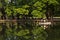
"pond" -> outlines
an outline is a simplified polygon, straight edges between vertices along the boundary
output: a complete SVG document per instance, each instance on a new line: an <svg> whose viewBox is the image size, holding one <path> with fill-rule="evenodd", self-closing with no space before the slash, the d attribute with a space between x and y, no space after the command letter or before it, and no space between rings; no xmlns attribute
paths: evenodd
<svg viewBox="0 0 60 40"><path fill-rule="evenodd" d="M55 25L49 29L48 33L48 37L47 40L60 40L60 22L57 22L59 23L55 23L57 24Z"/></svg>

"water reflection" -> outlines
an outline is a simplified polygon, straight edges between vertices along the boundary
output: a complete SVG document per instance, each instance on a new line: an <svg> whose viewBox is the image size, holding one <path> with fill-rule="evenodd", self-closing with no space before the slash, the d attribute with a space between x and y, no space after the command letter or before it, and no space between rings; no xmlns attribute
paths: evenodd
<svg viewBox="0 0 60 40"><path fill-rule="evenodd" d="M1 23L0 26L0 40L37 40L41 38L41 39L42 40L42 39L45 40L47 36L46 37L47 34L41 26L37 26L31 25L32 23L31 21L28 25L28 21L25 25L23 21L23 23L15 22L7 22L5 23ZM44 35L46 36L43 36Z"/></svg>

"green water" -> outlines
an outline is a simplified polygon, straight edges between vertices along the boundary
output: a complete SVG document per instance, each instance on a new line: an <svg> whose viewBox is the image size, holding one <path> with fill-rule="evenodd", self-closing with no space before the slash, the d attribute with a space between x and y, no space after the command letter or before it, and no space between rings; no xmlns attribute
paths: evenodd
<svg viewBox="0 0 60 40"><path fill-rule="evenodd" d="M60 40L60 25L57 25L53 26L53 27L49 29L48 33L48 37L47 40Z"/></svg>

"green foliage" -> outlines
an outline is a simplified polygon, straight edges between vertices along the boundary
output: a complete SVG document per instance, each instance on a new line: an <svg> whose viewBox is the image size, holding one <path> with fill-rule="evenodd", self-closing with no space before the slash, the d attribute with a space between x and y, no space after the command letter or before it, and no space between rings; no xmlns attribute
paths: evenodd
<svg viewBox="0 0 60 40"><path fill-rule="evenodd" d="M32 6L37 7L38 7L42 8L46 5L43 3L38 1Z"/></svg>
<svg viewBox="0 0 60 40"><path fill-rule="evenodd" d="M28 5L24 5L21 7L25 9L31 7Z"/></svg>
<svg viewBox="0 0 60 40"><path fill-rule="evenodd" d="M55 5L59 3L55 0L49 0L49 4L52 4Z"/></svg>
<svg viewBox="0 0 60 40"><path fill-rule="evenodd" d="M44 12L43 6L44 7L47 5L43 3L44 2L38 1L33 4L35 5L33 5L35 10L33 10L31 14L35 17L40 18L44 18L42 17L46 11Z"/></svg>
<svg viewBox="0 0 60 40"><path fill-rule="evenodd" d="M4 1L7 3L10 1L6 0Z"/></svg>
<svg viewBox="0 0 60 40"><path fill-rule="evenodd" d="M35 10L33 10L32 13L33 17L43 18L42 17L42 12Z"/></svg>
<svg viewBox="0 0 60 40"><path fill-rule="evenodd" d="M1 18L2 14L0 11L0 16Z"/></svg>
<svg viewBox="0 0 60 40"><path fill-rule="evenodd" d="M45 10L42 12L41 12L37 10L33 10L31 14L33 15L33 17L39 18L43 18L47 16L43 16L46 14L43 13L47 12Z"/></svg>
<svg viewBox="0 0 60 40"><path fill-rule="evenodd" d="M41 27L36 27L38 28L34 28L32 31L33 35L36 35L41 33L41 31L42 33L44 29Z"/></svg>
<svg viewBox="0 0 60 40"><path fill-rule="evenodd" d="M25 9L21 8L17 8L16 10L15 8L16 13L28 15L28 13L29 11Z"/></svg>
<svg viewBox="0 0 60 40"><path fill-rule="evenodd" d="M0 31L2 31L2 26L0 26Z"/></svg>
<svg viewBox="0 0 60 40"><path fill-rule="evenodd" d="M43 27L36 27L38 28L34 28L32 31L32 32L34 36L34 40L46 40L47 34L44 30ZM44 35L44 36L43 37L43 35Z"/></svg>
<svg viewBox="0 0 60 40"><path fill-rule="evenodd" d="M49 6L50 5L53 4L54 5L59 4L58 1L55 0L42 0L44 3L48 3L46 2L48 1Z"/></svg>
<svg viewBox="0 0 60 40"><path fill-rule="evenodd" d="M43 12L44 10L46 10L46 9L42 9L46 7L46 4L45 3L47 3L47 1L48 1L48 3L50 5L52 4L52 5L55 5L59 3L56 0L41 0L40 2L39 0L33 0L33 1L30 1L30 2L28 1L27 3L28 3L27 5L26 2L27 0L24 1L22 0L19 1L19 0L15 0L15 7L12 6L10 4L7 4L10 5L10 6L7 7L10 7L11 6L11 8L8 9L6 9L7 14L8 16L11 15L11 13L13 13L15 16L18 12L19 14L25 14L25 15L28 15L29 12L31 11L34 12L36 9L37 11L41 11L40 13L35 13L35 14L34 13L31 13L33 15L33 17L38 17L38 18L41 18L41 14L42 16L46 14L44 14L47 11ZM32 3L33 4L32 6L28 5ZM30 7L32 7L32 9L31 10L27 10L30 9ZM7 2L8 0L5 0ZM24 2L21 4L21 2ZM19 3L22 5L19 5ZM16 2L18 3L16 4ZM13 10L12 12L11 10ZM14 2L14 1L11 1ZM11 8L13 8L11 9ZM28 2L29 2L29 3ZM13 3L12 3L13 4ZM33 3L34 3L34 4ZM14 13L13 12L14 12ZM43 15L42 15L43 14ZM20 17L21 17L21 16Z"/></svg>
<svg viewBox="0 0 60 40"><path fill-rule="evenodd" d="M0 9L2 7L2 3L0 1Z"/></svg>
<svg viewBox="0 0 60 40"><path fill-rule="evenodd" d="M25 29L27 30L21 30L15 35L19 36L23 36L29 33L29 30Z"/></svg>
<svg viewBox="0 0 60 40"><path fill-rule="evenodd" d="M7 16L11 16L12 11L8 8L7 7L5 11Z"/></svg>

